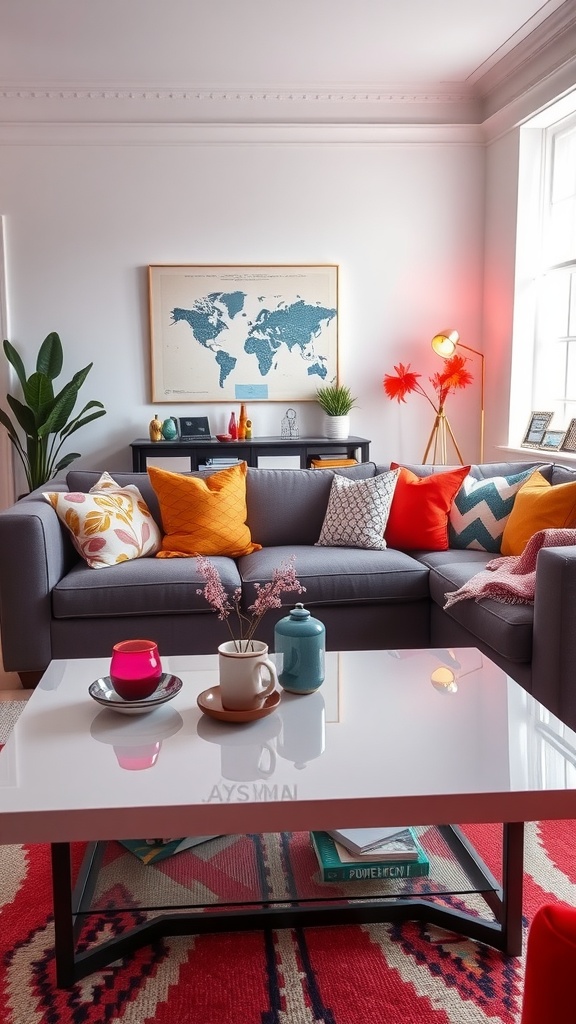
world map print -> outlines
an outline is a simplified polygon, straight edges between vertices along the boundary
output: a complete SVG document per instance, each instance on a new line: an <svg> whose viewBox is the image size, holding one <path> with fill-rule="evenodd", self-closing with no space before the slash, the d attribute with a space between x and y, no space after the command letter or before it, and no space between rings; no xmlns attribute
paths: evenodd
<svg viewBox="0 0 576 1024"><path fill-rule="evenodd" d="M243 346L244 352L254 356L261 377L268 376L276 368L278 348L285 345L289 351L295 351L303 363L303 371L324 381L327 375L326 358L315 351L314 344L324 329L336 315L336 310L306 303L302 298L287 304L279 297L275 307L269 309L270 303L263 295L259 300L263 305L255 320L246 320L246 338ZM214 292L196 301L192 309L175 308L172 312L173 322L185 321L191 328L195 341L213 352L219 375L219 387L223 388L227 378L235 369L238 359L226 346L226 333L229 329L228 321L247 316L244 309L248 296L245 292L237 291L232 293Z"/></svg>
<svg viewBox="0 0 576 1024"><path fill-rule="evenodd" d="M159 366L165 397L197 400L313 398L319 385L332 382L336 375L336 334L337 312L336 294L321 274L291 274L289 280L281 276L244 274L233 274L235 287L211 289L197 287L210 283L206 274L194 280L195 287L186 279L178 295L173 280L162 283L160 296L163 320L160 325L163 342ZM168 298L181 299L169 303Z"/></svg>

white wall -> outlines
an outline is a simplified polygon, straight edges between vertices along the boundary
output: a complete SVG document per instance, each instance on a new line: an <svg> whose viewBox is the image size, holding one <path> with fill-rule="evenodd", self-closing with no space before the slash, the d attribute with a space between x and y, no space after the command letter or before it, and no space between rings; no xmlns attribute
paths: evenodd
<svg viewBox="0 0 576 1024"><path fill-rule="evenodd" d="M197 132L193 143L146 142L146 129L141 130L138 143L121 145L117 135L88 137L69 126L52 146L49 136L4 136L0 166L0 199L5 216L11 339L24 356L28 369L43 337L51 330L59 331L65 350L63 382L88 361L95 361L80 398L103 400L108 415L74 435L74 447L83 453L78 466L117 469L130 468L129 441L146 434L155 409L150 400L147 265L151 263L338 263L340 267L340 377L359 398L359 408L352 413L352 432L371 438L374 459L420 461L432 423L432 409L416 394L401 408L384 397L381 380L401 360L426 376L442 367L428 346L432 335L445 326L457 326L464 342L480 348L484 200L484 147L467 130L411 132L412 141L398 141L396 133L383 131L373 142L349 132L340 143L314 143L304 130L294 142L226 141L226 132L203 143ZM477 390L451 397L448 412L465 459L478 458ZM256 434L278 434L287 404L255 403L249 408ZM217 404L204 407L174 404L157 408L160 415L208 412L216 432L226 426L231 406ZM318 405L307 403L298 407L301 434L319 431L322 420Z"/></svg>
<svg viewBox="0 0 576 1024"><path fill-rule="evenodd" d="M486 451L495 460L504 461L506 456L496 447L507 443L510 405L510 379L512 359L512 346L518 190L519 130L514 128L487 146L485 265L485 284L483 330L486 373L486 390L489 397L489 414L486 419Z"/></svg>

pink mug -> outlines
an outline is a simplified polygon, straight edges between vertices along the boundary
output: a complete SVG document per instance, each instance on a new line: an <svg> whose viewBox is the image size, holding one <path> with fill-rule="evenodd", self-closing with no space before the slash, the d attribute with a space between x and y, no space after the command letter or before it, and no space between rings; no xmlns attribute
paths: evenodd
<svg viewBox="0 0 576 1024"><path fill-rule="evenodd" d="M157 688L162 674L162 667L157 645L154 641L146 640L127 640L114 645L110 668L110 680L115 691L123 700L142 700L152 695Z"/></svg>

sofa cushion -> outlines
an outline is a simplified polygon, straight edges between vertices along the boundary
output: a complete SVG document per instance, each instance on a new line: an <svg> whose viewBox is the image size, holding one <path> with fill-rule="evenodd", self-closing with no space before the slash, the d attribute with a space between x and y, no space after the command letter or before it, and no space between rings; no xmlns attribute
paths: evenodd
<svg viewBox="0 0 576 1024"><path fill-rule="evenodd" d="M364 480L351 480L335 475L333 479L327 508L320 536L317 542L318 546L355 547L377 550L385 550L384 530L387 522L398 474L397 470Z"/></svg>
<svg viewBox="0 0 576 1024"><path fill-rule="evenodd" d="M503 532L513 507L516 494L533 472L529 469L517 474L496 476L488 479L476 480L470 474L465 478L453 501L449 516L449 546L453 548L482 550L498 554L500 551Z"/></svg>
<svg viewBox="0 0 576 1024"><path fill-rule="evenodd" d="M457 563L461 565L467 565L469 564L474 566L474 572L479 572L484 570L487 562L493 557L490 553L474 549L451 549L444 551L437 551L429 552L419 551L411 552L411 556L431 568L441 565L448 565L452 563Z"/></svg>
<svg viewBox="0 0 576 1024"><path fill-rule="evenodd" d="M445 615L459 623L482 642L508 660L518 663L532 662L533 606L509 604L488 599L477 602L470 600L458 602L444 611ZM445 595L456 590L484 568L477 560L467 558L439 565L430 570L429 582L431 598L440 608L444 607ZM461 557L473 552L460 552ZM486 554L485 558L488 562L492 556Z"/></svg>
<svg viewBox="0 0 576 1024"><path fill-rule="evenodd" d="M334 474L350 479L365 479L375 476L375 463L361 463L354 467L320 471L309 469L263 469L249 468L247 475L247 521L253 537L264 547L288 544L299 545L313 545L319 538L328 502Z"/></svg>
<svg viewBox="0 0 576 1024"><path fill-rule="evenodd" d="M255 551L260 545L252 540L246 521L246 463L242 462L203 478L176 473L150 466L148 471L152 484L158 496L164 533L161 551L157 553L157 558L187 557L200 554L208 556L221 555L235 557Z"/></svg>
<svg viewBox="0 0 576 1024"><path fill-rule="evenodd" d="M422 549L433 550L444 550L448 548L448 518L453 499L470 467L466 466L440 473L419 477L410 470L392 463L391 469L400 469L385 533L386 542L391 547L406 551Z"/></svg>
<svg viewBox="0 0 576 1024"><path fill-rule="evenodd" d="M90 568L96 569L155 554L161 546L161 535L158 527L138 488L134 485L121 486L105 471L94 484L89 492L75 491L64 493L57 491L43 492L43 496L54 508L60 520L68 530L75 548Z"/></svg>
<svg viewBox="0 0 576 1024"><path fill-rule="evenodd" d="M142 559L119 565L112 570L94 573L82 562L77 563L72 570L57 583L52 592L52 609L54 617L60 619L78 619L100 617L126 617L142 615L162 615L200 613L214 614L199 590L205 582L198 572L196 558L182 559ZM215 556L211 559L217 567L227 593L231 596L241 583L235 561Z"/></svg>
<svg viewBox="0 0 576 1024"><path fill-rule="evenodd" d="M513 508L504 531L501 548L503 555L520 555L531 537L538 531L551 528L570 528L576 526L576 482L551 485L537 470L520 489L517 493Z"/></svg>
<svg viewBox="0 0 576 1024"><path fill-rule="evenodd" d="M239 559L238 566L243 586L243 606L247 607L254 602L256 594L255 584L264 584L270 581L273 571L282 561L295 554L295 569L297 577L306 589L301 601L306 605L336 604L354 602L409 602L428 599L428 569L407 554L391 549L377 551L366 549L290 545L264 549Z"/></svg>

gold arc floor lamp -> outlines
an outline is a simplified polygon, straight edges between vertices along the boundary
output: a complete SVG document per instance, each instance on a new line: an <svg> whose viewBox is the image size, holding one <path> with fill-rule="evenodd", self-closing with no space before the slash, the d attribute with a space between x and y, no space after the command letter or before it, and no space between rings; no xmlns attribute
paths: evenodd
<svg viewBox="0 0 576 1024"><path fill-rule="evenodd" d="M483 353L469 346L464 345L460 340L459 333L454 329L447 329L440 332L433 337L431 343L432 349L445 360L455 354L457 347L469 351L478 356L481 362L480 391L481 412L480 431L480 463L484 462L484 427L485 407L484 403L485 385L485 359ZM462 459L450 426L446 420L446 425L462 464ZM427 448L427 454L434 435L437 431L436 423Z"/></svg>

